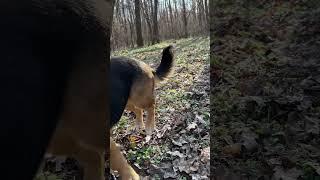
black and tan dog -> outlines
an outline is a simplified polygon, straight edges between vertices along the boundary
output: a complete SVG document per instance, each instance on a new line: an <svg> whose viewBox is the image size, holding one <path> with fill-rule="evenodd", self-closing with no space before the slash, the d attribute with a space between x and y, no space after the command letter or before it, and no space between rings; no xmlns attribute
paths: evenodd
<svg viewBox="0 0 320 180"><path fill-rule="evenodd" d="M110 122L118 121L126 105L128 97L127 89L122 87L122 83L117 80L116 74L108 79L108 63L110 56L110 37L113 9L113 0L30 0L23 1L15 0L5 1L0 1L0 35L1 39L0 44L0 104L1 124L0 129L1 153L1 162L6 165L0 171L2 179L13 179L32 180L43 155L46 151L56 155L63 155L75 157L84 168L84 180L104 180L104 169L105 154L108 149L107 128ZM110 151L111 163L115 169L119 171L123 179L139 179L138 175L130 167L113 141L110 140ZM108 106L108 90L114 92L111 99L111 113ZM17 174L17 166L23 167Z"/></svg>
<svg viewBox="0 0 320 180"><path fill-rule="evenodd" d="M155 87L157 83L165 79L171 72L173 67L174 61L174 49L171 45L163 49L161 62L159 66L155 70L145 63L141 61L124 57L115 57L111 58L111 69L117 66L118 71L121 72L121 77L125 79L129 85L127 86L130 90L129 98L126 107L126 109L135 113L136 117L136 129L143 129L145 128L147 135L151 134L155 127ZM143 110L147 110L147 116L146 125L144 125L143 118Z"/></svg>

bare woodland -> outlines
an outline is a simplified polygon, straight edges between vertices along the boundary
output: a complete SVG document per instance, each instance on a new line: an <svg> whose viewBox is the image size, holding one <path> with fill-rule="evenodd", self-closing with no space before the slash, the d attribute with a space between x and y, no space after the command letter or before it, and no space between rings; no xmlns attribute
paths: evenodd
<svg viewBox="0 0 320 180"><path fill-rule="evenodd" d="M149 45L158 43L163 40L170 39L176 39L185 38L191 36L203 35L209 33L209 0L116 0L115 5L113 25L111 41L113 50L131 47L141 47L145 45Z"/></svg>

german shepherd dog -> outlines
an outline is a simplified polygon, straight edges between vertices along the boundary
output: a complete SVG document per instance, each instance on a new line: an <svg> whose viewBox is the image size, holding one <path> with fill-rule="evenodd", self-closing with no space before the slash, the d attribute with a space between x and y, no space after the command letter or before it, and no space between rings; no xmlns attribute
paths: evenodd
<svg viewBox="0 0 320 180"><path fill-rule="evenodd" d="M121 70L123 77L126 81L130 83L130 92L128 101L126 105L126 110L132 111L136 116L135 123L136 121L136 129L140 130L145 129L147 135L151 135L155 127L155 89L155 85L159 82L165 80L172 71L173 66L174 62L174 57L173 46L169 46L164 48L162 52L162 57L160 65L155 70L145 63L141 61L136 60L125 57L115 57L111 58L111 69L116 65L118 69L121 65ZM144 125L143 118L143 110L146 110L147 116L146 125Z"/></svg>
<svg viewBox="0 0 320 180"><path fill-rule="evenodd" d="M124 57L112 57L110 62L111 78L112 89L111 92L111 127L113 127L120 119L125 108L133 111L136 115L136 125L139 129L144 127L142 113L145 108L149 114L146 123L146 131L150 134L154 128L155 124L154 116L155 112L155 98L154 89L156 83L163 80L168 76L172 69L174 60L173 47L169 46L163 49L161 62L157 69L153 70L150 66L140 61ZM110 154L110 159L111 169L118 170L121 177L125 180L129 179L136 180L140 179L138 175L127 162L120 152L119 148L111 139Z"/></svg>
<svg viewBox="0 0 320 180"><path fill-rule="evenodd" d="M109 154L109 141L107 128L111 122L117 122L125 107L128 97L125 89L118 91L123 88L116 74L108 74L108 62L110 58L110 37L113 9L113 0L39 0L23 1L13 0L7 1L0 1L0 38L0 70L1 124L0 128L1 154L1 162L6 166L0 170L1 179L32 180L45 152L55 155L61 155L73 157L81 164L84 170L84 180L104 180L105 154ZM119 171L122 178L136 180L140 178L128 164L114 142L110 139L110 151L111 163L114 169ZM22 166L17 173L17 165ZM116 92L109 98L110 92Z"/></svg>

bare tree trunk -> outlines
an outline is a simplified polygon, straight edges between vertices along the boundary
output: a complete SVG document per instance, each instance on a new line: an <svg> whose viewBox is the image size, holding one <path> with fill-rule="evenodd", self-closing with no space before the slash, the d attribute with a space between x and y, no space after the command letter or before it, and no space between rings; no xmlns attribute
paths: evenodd
<svg viewBox="0 0 320 180"><path fill-rule="evenodd" d="M203 22L202 13L203 13L201 7L201 1L203 0L199 0L197 1L198 13L198 17L200 30L200 32L203 26Z"/></svg>
<svg viewBox="0 0 320 180"><path fill-rule="evenodd" d="M131 42L130 40L131 44L131 47L134 47L135 42L134 33L135 35L134 30L134 16L133 18L134 13L131 7L133 6L129 5L129 3L132 1L128 0L127 0L128 4L128 8L129 13L128 11L129 17L129 24L130 30L131 40L130 38Z"/></svg>
<svg viewBox="0 0 320 180"><path fill-rule="evenodd" d="M191 18L192 22L196 23L198 19L197 18L197 9L196 0L192 0L191 9L190 14L192 15ZM198 31L199 27L197 24L194 28L193 26L192 32L193 30L193 33L197 31Z"/></svg>
<svg viewBox="0 0 320 180"><path fill-rule="evenodd" d="M188 25L187 18L186 7L185 0L182 0L183 13L183 17L184 29L184 38L188 37L189 36L188 31Z"/></svg>
<svg viewBox="0 0 320 180"><path fill-rule="evenodd" d="M113 26L111 39L112 47L111 45L112 50L117 49L119 46L119 40L117 35L115 35L115 33L116 31L117 33L120 26L116 23L119 23L119 17L120 19L119 10L119 0L115 1L115 3L114 8L115 6L113 22L112 28Z"/></svg>
<svg viewBox="0 0 320 180"><path fill-rule="evenodd" d="M209 13L209 9L208 5L209 7L208 0L205 0L204 5L206 17L206 22L208 26L209 22L209 17L210 17Z"/></svg>
<svg viewBox="0 0 320 180"><path fill-rule="evenodd" d="M154 7L153 22L153 39L152 44L158 43L160 42L159 39L159 34L158 19L158 0L154 0Z"/></svg>
<svg viewBox="0 0 320 180"><path fill-rule="evenodd" d="M171 32L172 32L171 30L171 26L169 13L168 8L169 10L168 5L168 4L167 0L165 0L164 4L163 13L165 15L166 19L166 23L167 27L164 32L165 32L165 38L170 38L171 36Z"/></svg>
<svg viewBox="0 0 320 180"><path fill-rule="evenodd" d="M144 10L143 12L148 28L150 38L149 39L149 43L152 41L153 37L152 28L150 16L150 13L147 2L149 0L145 0L144 2L144 6L143 10Z"/></svg>
<svg viewBox="0 0 320 180"><path fill-rule="evenodd" d="M175 38L175 39L188 37L192 35L201 34L206 35L210 27L210 14L209 10L210 0L143 0L115 0L115 8L112 35L112 47L114 50L122 48L154 44L163 39ZM140 19L138 16L140 11Z"/></svg>
<svg viewBox="0 0 320 180"><path fill-rule="evenodd" d="M175 11L175 16L176 24L175 22L176 26L175 29L176 27L176 33L177 31L176 36L180 38L181 37L180 32L180 28L181 30L180 26L180 22L178 18L179 16L179 14L177 6L177 0L172 0L174 1Z"/></svg>
<svg viewBox="0 0 320 180"><path fill-rule="evenodd" d="M174 30L173 21L173 17L174 19L171 5L171 1L169 0L168 4L169 2L168 7L170 15L171 27L171 32L173 35Z"/></svg>
<svg viewBox="0 0 320 180"><path fill-rule="evenodd" d="M142 47L144 45L143 42L142 33L141 22L140 7L140 0L135 0L135 19L136 27L137 41L137 45L138 47Z"/></svg>
<svg viewBox="0 0 320 180"><path fill-rule="evenodd" d="M125 11L125 4L124 0L120 1L122 2L121 7L122 5L122 12L123 24L125 36L123 37L127 37L128 33L127 23L127 19ZM129 44L129 38L126 38L125 43L126 41L126 46L130 45Z"/></svg>

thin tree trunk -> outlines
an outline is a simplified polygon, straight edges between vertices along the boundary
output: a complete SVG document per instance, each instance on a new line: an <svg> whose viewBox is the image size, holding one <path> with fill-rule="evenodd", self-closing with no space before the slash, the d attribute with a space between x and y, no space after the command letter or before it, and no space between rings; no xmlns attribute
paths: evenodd
<svg viewBox="0 0 320 180"><path fill-rule="evenodd" d="M143 42L142 33L141 22L140 7L140 0L135 0L135 19L136 27L137 41L137 45L138 47L142 47L144 45Z"/></svg>
<svg viewBox="0 0 320 180"><path fill-rule="evenodd" d="M158 0L154 0L154 7L153 22L153 39L152 44L158 43L160 42L159 39L159 34L158 19Z"/></svg>
<svg viewBox="0 0 320 180"><path fill-rule="evenodd" d="M183 15L184 30L184 38L188 37L189 36L188 31L188 23L187 18L186 7L185 0L182 0Z"/></svg>
<svg viewBox="0 0 320 180"><path fill-rule="evenodd" d="M125 11L125 4L124 0L122 0L122 5L121 3L122 9L122 16L123 20L124 34L125 34L124 37L126 40L125 39L126 45L127 47L129 44L129 38L127 37L128 35L127 20L126 14Z"/></svg>
<svg viewBox="0 0 320 180"><path fill-rule="evenodd" d="M148 7L147 0L145 0L144 3L144 9L143 7L144 12L143 10L144 14L143 12L148 28L149 35L150 39L149 37L149 42L148 44L152 41L153 37L151 21L150 17L150 13L148 12L150 12Z"/></svg>
<svg viewBox="0 0 320 180"><path fill-rule="evenodd" d="M203 0L199 0L197 1L198 11L198 17L200 30L200 32L203 26L203 22L202 13L203 13L201 8L202 6L201 5L201 1Z"/></svg>
<svg viewBox="0 0 320 180"><path fill-rule="evenodd" d="M128 0L127 1L127 7L125 8L127 13L128 19L127 19L129 27L129 32L128 36L131 36L127 38L128 40L128 46L134 47L134 20L132 16L133 16L134 12L133 12L131 7L132 7L130 3L132 1Z"/></svg>
<svg viewBox="0 0 320 180"><path fill-rule="evenodd" d="M167 0L165 0L164 4L164 8L163 12L165 15L166 19L166 23L167 27L164 32L165 32L165 36L166 38L170 38L172 36L170 35L172 31L171 30L171 26L169 13L168 8L169 10L168 5L168 4Z"/></svg>
<svg viewBox="0 0 320 180"><path fill-rule="evenodd" d="M169 0L168 4L169 3L168 5L169 7L168 6L170 15L171 27L171 33L173 34L174 31L173 20L174 17L173 16L171 4L171 1Z"/></svg>
<svg viewBox="0 0 320 180"><path fill-rule="evenodd" d="M206 19L206 23L209 24L209 17L210 17L209 13L209 9L208 5L209 7L208 0L205 0L204 4L205 12Z"/></svg>
<svg viewBox="0 0 320 180"><path fill-rule="evenodd" d="M175 28L177 33L176 32L176 36L180 38L181 37L180 32L181 27L180 29L181 25L180 27L180 21L178 17L179 17L179 15L177 5L177 0L172 0L174 1L175 11L175 17L176 23L174 24L176 24Z"/></svg>

